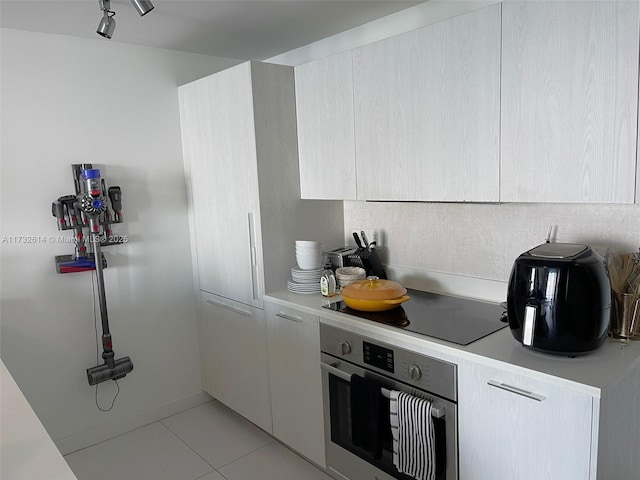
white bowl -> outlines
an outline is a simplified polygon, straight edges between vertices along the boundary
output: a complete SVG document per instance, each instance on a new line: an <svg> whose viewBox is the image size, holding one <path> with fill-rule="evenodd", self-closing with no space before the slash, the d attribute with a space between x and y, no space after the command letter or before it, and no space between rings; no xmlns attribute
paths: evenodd
<svg viewBox="0 0 640 480"><path fill-rule="evenodd" d="M310 263L308 262L317 263L319 266L315 268L320 268L322 262L322 256L320 255L296 255L296 262L301 263L299 262L303 262L306 264ZM308 271L308 268L304 269Z"/></svg>
<svg viewBox="0 0 640 480"><path fill-rule="evenodd" d="M296 247L313 247L320 248L321 244L321 242L317 241L313 241L297 240L296 242L295 240Z"/></svg>
<svg viewBox="0 0 640 480"><path fill-rule="evenodd" d="M297 257L296 260L299 267L303 270L313 270L321 268L322 258L306 257Z"/></svg>
<svg viewBox="0 0 640 480"><path fill-rule="evenodd" d="M341 267L337 269L335 273L336 277L348 279L350 278L359 279L366 279L366 272L364 268L351 266L349 267Z"/></svg>
<svg viewBox="0 0 640 480"><path fill-rule="evenodd" d="M310 251L308 252L296 252L296 256L311 257L322 257L322 252L320 251Z"/></svg>
<svg viewBox="0 0 640 480"><path fill-rule="evenodd" d="M352 267L341 267L337 269L335 273L337 282L339 287L344 287L356 281L366 279L366 270L360 267Z"/></svg>
<svg viewBox="0 0 640 480"><path fill-rule="evenodd" d="M297 246L295 247L296 251L310 251L308 250L317 251L321 251L323 247L319 246Z"/></svg>

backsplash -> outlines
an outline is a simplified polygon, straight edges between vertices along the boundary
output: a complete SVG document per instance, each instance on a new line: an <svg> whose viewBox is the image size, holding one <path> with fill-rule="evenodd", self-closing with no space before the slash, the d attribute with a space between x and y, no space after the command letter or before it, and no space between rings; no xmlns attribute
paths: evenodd
<svg viewBox="0 0 640 480"><path fill-rule="evenodd" d="M553 226L552 240L565 243L582 243L592 246L598 251L608 248L621 252L636 251L640 245L640 205L552 204L488 204L365 202L345 201L344 206L346 244L354 244L350 234L354 228L382 229L383 248L380 253L384 264L414 268L507 282L515 258L521 253L545 241L550 226Z"/></svg>

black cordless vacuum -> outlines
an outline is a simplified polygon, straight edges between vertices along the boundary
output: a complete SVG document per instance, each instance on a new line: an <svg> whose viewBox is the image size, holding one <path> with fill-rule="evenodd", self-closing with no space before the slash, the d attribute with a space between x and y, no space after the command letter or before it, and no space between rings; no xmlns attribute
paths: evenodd
<svg viewBox="0 0 640 480"><path fill-rule="evenodd" d="M86 369L89 385L94 385L109 380L114 380L124 377L133 370L133 363L129 357L115 358L109 326L103 272L103 266L101 261L95 261L95 267L97 278L101 320L103 333L102 338L103 351L102 356L105 364ZM101 259L100 218L107 208L107 200L103 195L103 190L100 177L100 171L96 169L86 169L81 172L82 179L85 184L84 191L78 196L77 201L81 209L89 219L90 238L94 251L94 258Z"/></svg>

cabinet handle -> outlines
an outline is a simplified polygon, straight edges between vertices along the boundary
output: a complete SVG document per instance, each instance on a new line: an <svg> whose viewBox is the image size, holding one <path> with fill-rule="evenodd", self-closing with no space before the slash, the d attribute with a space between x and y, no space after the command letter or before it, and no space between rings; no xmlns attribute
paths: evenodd
<svg viewBox="0 0 640 480"><path fill-rule="evenodd" d="M252 316L252 312L239 308L220 302L210 299L206 299L206 303L226 309L242 315L245 316L251 317Z"/></svg>
<svg viewBox="0 0 640 480"><path fill-rule="evenodd" d="M288 315L284 313L280 312L276 314L276 316L281 318L299 323L300 323L304 320L302 318Z"/></svg>
<svg viewBox="0 0 640 480"><path fill-rule="evenodd" d="M497 380L490 380L486 383L490 386L498 388L515 394L520 395L533 400L540 402L544 401L546 397L540 394L521 389L504 383Z"/></svg>
<svg viewBox="0 0 640 480"><path fill-rule="evenodd" d="M256 272L257 268L256 242L255 233L255 221L253 212L249 212L248 215L249 240L250 246L250 253L251 270L252 292L252 296L253 300L258 300L258 291L257 276Z"/></svg>

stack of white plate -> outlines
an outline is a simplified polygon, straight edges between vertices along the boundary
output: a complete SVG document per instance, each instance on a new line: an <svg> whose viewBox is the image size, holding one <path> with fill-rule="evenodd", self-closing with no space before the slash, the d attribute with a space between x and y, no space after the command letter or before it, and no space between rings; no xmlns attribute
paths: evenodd
<svg viewBox="0 0 640 480"><path fill-rule="evenodd" d="M295 242L296 246L296 260L301 270L314 270L322 267L322 249L321 242L315 241L299 240Z"/></svg>
<svg viewBox="0 0 640 480"><path fill-rule="evenodd" d="M287 283L287 289L292 292L297 293L307 294L320 293L320 279L323 271L321 268L309 270L305 270L293 268L291 270L291 279Z"/></svg>

